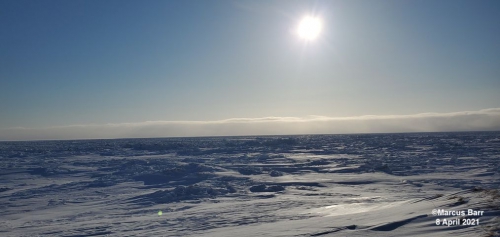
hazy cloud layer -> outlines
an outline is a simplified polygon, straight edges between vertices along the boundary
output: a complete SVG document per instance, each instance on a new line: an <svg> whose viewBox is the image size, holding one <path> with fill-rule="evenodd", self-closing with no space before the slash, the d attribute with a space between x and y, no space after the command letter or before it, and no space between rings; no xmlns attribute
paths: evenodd
<svg viewBox="0 0 500 237"><path fill-rule="evenodd" d="M453 131L500 131L500 108L495 108L476 111L468 111L449 113L428 113L409 115L372 115L352 117L335 117L311 116L302 118L294 117L235 118L231 119L214 121L149 121L137 123L103 124L76 125L41 128L12 128L0 130L0 140L29 140L52 139L89 139L93 138L166 137L201 136L265 135L294 134L324 134L347 133L381 133L404 132L430 132Z"/></svg>

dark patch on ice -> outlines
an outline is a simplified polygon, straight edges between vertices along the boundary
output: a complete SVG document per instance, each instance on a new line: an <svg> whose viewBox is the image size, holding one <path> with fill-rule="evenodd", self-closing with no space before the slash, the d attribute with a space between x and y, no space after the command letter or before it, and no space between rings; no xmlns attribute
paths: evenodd
<svg viewBox="0 0 500 237"><path fill-rule="evenodd" d="M277 182L276 185L285 186L300 186L317 187L328 187L320 183L316 182Z"/></svg>
<svg viewBox="0 0 500 237"><path fill-rule="evenodd" d="M48 174L48 172L49 172L47 168L34 168L29 171L29 173L32 175L40 175L44 176Z"/></svg>
<svg viewBox="0 0 500 237"><path fill-rule="evenodd" d="M317 191L319 190L311 187L303 186L299 186L295 188L298 190L302 190L313 191ZM308 195L310 194L306 194L304 195Z"/></svg>
<svg viewBox="0 0 500 237"><path fill-rule="evenodd" d="M28 171L29 174L34 175L40 175L46 177L58 175L62 175L73 174L78 173L78 171L73 171L68 169L57 167L36 167L38 168L33 168Z"/></svg>
<svg viewBox="0 0 500 237"><path fill-rule="evenodd" d="M318 159L320 160L316 160L305 163L304 165L309 166L314 166L327 165L331 163L332 163L332 162L325 159Z"/></svg>
<svg viewBox="0 0 500 237"><path fill-rule="evenodd" d="M495 172L483 172L485 173L481 173L473 175L474 177L478 177L491 176L495 175Z"/></svg>
<svg viewBox="0 0 500 237"><path fill-rule="evenodd" d="M229 185L227 185L226 188L229 193L236 193L237 191L233 186Z"/></svg>
<svg viewBox="0 0 500 237"><path fill-rule="evenodd" d="M262 169L257 167L242 167L244 168L239 168L238 171L240 174L247 175L257 175L262 174Z"/></svg>
<svg viewBox="0 0 500 237"><path fill-rule="evenodd" d="M277 195L273 194L268 194L266 195L258 195L255 197L260 198L273 198Z"/></svg>
<svg viewBox="0 0 500 237"><path fill-rule="evenodd" d="M453 207L462 205L469 202L470 201L466 198L461 196L454 196L456 197L452 197L457 200L455 202L448 205L449 207Z"/></svg>
<svg viewBox="0 0 500 237"><path fill-rule="evenodd" d="M351 230L353 230L357 228L357 226L355 225L349 225L351 226L347 226L344 228Z"/></svg>
<svg viewBox="0 0 500 237"><path fill-rule="evenodd" d="M250 178L245 177L229 176L221 176L215 179L217 179L217 180L225 182L234 181L250 180L248 179Z"/></svg>
<svg viewBox="0 0 500 237"><path fill-rule="evenodd" d="M354 230L358 227L355 225L348 225L350 226L341 227L337 227L330 230L320 232L309 235L311 236L320 236L329 234L337 232L344 230Z"/></svg>
<svg viewBox="0 0 500 237"><path fill-rule="evenodd" d="M371 229L371 230L378 231L390 231L394 230L411 222L418 219L427 217L429 215L421 215L414 217L399 221L389 223L385 224L372 228Z"/></svg>
<svg viewBox="0 0 500 237"><path fill-rule="evenodd" d="M269 174L270 176L275 177L283 176L283 172L278 171L274 170L272 170Z"/></svg>
<svg viewBox="0 0 500 237"><path fill-rule="evenodd" d="M64 205L66 202L67 201L63 199L59 199L57 200L51 199L50 201L49 199L47 206L51 206Z"/></svg>
<svg viewBox="0 0 500 237"><path fill-rule="evenodd" d="M284 189L286 188L280 185L276 185L268 186L264 184L259 184L261 185L257 185L250 187L249 191L250 190L252 192L278 192L286 190Z"/></svg>
<svg viewBox="0 0 500 237"><path fill-rule="evenodd" d="M360 170L364 170L370 172L383 172L388 174L392 174L393 173L391 168L390 167L387 163L380 163L376 161L372 160L371 160L366 163L360 166L359 168Z"/></svg>
<svg viewBox="0 0 500 237"><path fill-rule="evenodd" d="M63 237L81 237L98 236L103 236L108 235L114 233L110 231L101 231L103 232L98 232L86 234L69 235L63 235Z"/></svg>

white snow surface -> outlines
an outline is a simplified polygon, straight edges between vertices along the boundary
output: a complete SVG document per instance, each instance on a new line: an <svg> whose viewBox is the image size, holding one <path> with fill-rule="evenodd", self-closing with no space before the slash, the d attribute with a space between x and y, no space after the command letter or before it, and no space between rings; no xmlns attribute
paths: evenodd
<svg viewBox="0 0 500 237"><path fill-rule="evenodd" d="M0 142L0 236L239 236L500 236L500 132L469 132L465 133L435 133L271 136L133 139L54 141ZM464 211L485 211L481 216L433 216L433 209ZM436 219L448 221L458 219L479 219L479 225L436 225Z"/></svg>

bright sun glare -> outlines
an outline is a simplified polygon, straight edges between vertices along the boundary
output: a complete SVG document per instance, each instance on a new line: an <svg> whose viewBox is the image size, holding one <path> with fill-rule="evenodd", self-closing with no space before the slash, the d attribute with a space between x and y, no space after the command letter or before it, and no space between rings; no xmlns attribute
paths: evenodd
<svg viewBox="0 0 500 237"><path fill-rule="evenodd" d="M306 16L301 20L297 29L298 36L303 39L309 41L311 41L317 38L321 32L322 28L322 23L320 19L318 17Z"/></svg>

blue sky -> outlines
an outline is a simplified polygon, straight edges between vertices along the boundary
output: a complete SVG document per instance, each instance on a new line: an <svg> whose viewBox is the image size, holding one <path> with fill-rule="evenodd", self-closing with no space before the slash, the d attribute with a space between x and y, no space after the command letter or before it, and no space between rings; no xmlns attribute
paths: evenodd
<svg viewBox="0 0 500 237"><path fill-rule="evenodd" d="M475 111L500 107L500 1L427 0L415 1L198 1L5 1L0 1L0 129L9 130L21 128L40 129L69 126L139 123L150 121L219 121L236 118L303 118L313 115L333 118L372 115L382 116ZM314 15L323 20L323 30L316 41L306 43L293 33L304 15ZM493 123L488 129L499 129L500 124ZM165 136L184 134L165 132ZM44 139L42 131L36 138ZM18 138L5 135L3 139ZM31 138L28 132L22 139Z"/></svg>

